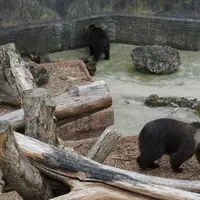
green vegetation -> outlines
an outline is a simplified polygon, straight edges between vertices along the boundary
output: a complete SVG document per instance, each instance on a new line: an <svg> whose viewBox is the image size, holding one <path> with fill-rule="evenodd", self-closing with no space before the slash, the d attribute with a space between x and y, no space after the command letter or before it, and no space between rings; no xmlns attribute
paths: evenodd
<svg viewBox="0 0 200 200"><path fill-rule="evenodd" d="M200 105L196 107L194 113L196 115L200 117Z"/></svg>

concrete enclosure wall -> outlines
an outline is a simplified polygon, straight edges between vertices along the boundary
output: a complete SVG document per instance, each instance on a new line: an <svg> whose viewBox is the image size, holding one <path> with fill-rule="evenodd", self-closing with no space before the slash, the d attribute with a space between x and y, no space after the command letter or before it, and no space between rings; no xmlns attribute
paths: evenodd
<svg viewBox="0 0 200 200"><path fill-rule="evenodd" d="M172 18L155 17L134 15L128 15L112 14L108 15L104 15L97 15L88 17L72 19L65 21L55 21L50 23L36 24L32 24L0 30L0 45L12 42L14 42L21 53L25 52L23 47L24 45L29 52L52 52L83 47L85 44L83 37L83 29L85 26L93 23L105 29L109 34L111 41L138 45L153 44L169 45L178 49L191 50L200 50L200 20L187 20Z"/></svg>

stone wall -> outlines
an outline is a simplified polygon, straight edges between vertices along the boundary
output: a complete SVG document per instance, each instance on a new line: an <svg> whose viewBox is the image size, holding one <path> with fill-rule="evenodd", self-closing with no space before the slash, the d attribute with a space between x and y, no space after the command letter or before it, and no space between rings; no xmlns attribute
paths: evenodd
<svg viewBox="0 0 200 200"><path fill-rule="evenodd" d="M169 45L178 49L189 50L200 50L200 20L186 20L174 18L153 17L137 16L118 16L120 15L114 17L115 24L116 28L116 36L115 41L124 43L141 45L148 44L154 44Z"/></svg>
<svg viewBox="0 0 200 200"><path fill-rule="evenodd" d="M104 28L109 34L111 41L138 45L151 44L166 44L179 49L192 50L200 50L200 20L185 20L173 18L168 18L133 15L107 14L103 15L97 15L90 17L72 19L65 21L56 21L48 23L38 24L32 24L0 30L0 44L5 44L10 42L14 42L21 53L25 52L23 47L24 45L29 52L52 52L83 47L85 43L83 39L83 28L87 25L92 23Z"/></svg>

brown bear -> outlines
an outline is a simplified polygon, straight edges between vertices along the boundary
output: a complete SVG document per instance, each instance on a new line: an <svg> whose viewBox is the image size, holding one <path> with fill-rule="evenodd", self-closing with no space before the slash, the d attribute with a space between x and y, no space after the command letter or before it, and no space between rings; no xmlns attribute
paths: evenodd
<svg viewBox="0 0 200 200"><path fill-rule="evenodd" d="M183 169L179 167L185 162L185 161L189 159L195 154L198 161L200 161L200 155L198 151L198 147L200 135L200 122L196 122L188 123L173 119L167 118L163 118L159 119L153 120L144 125L140 133L138 138L139 146L140 153L141 155L137 157L137 162L142 169L148 169L146 168L154 169L159 167L159 164L155 163L155 161L161 158L165 154L170 156L171 167L174 172L182 172Z"/></svg>
<svg viewBox="0 0 200 200"><path fill-rule="evenodd" d="M108 35L106 32L106 31L99 27L97 27L93 24L90 25L84 28L84 37L86 41L88 46L89 46L91 56L92 55L94 55L93 61L99 61L99 59L102 53L106 54L105 55L104 59L107 60L111 59L110 58L110 40Z"/></svg>

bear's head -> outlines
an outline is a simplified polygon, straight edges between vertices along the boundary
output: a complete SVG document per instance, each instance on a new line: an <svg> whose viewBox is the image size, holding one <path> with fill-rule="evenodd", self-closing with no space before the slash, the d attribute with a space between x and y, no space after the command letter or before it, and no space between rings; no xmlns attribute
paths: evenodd
<svg viewBox="0 0 200 200"><path fill-rule="evenodd" d="M91 24L87 26L84 28L84 32L86 35L86 33L91 31L92 30L96 27L94 24Z"/></svg>

